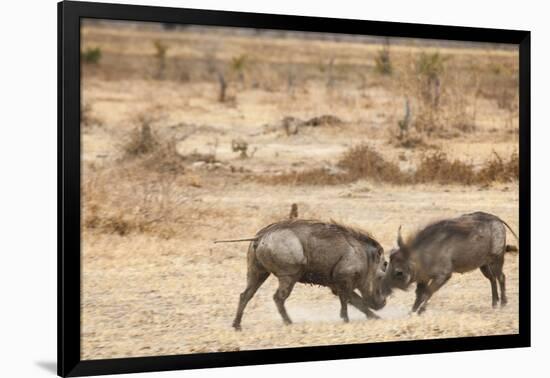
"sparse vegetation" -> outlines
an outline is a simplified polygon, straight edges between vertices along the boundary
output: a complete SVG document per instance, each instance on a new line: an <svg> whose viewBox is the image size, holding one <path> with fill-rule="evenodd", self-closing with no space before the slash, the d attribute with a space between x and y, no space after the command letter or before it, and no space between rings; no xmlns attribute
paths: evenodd
<svg viewBox="0 0 550 378"><path fill-rule="evenodd" d="M507 160L502 159L497 153L493 151L493 157L486 161L484 165L477 174L478 181L483 182L512 182L519 179L519 156L517 152L513 152Z"/></svg>
<svg viewBox="0 0 550 378"><path fill-rule="evenodd" d="M414 174L414 181L418 183L434 182L441 184L459 184L470 185L476 182L476 177L473 166L471 164L465 163L457 159L450 160L444 152L437 151L423 156Z"/></svg>
<svg viewBox="0 0 550 378"><path fill-rule="evenodd" d="M283 174L270 177L267 181L274 184L309 185L334 185L350 183L362 179L399 185L408 185L422 183L473 185L485 185L497 182L506 182L518 180L519 176L518 154L513 152L508 161L504 161L498 155L484 162L478 169L472 164L456 159L450 159L443 151L436 151L424 154L415 170L411 172L403 172L396 163L388 161L366 144L362 144L351 148L342 156L336 167L329 167L317 168ZM262 177L259 181L266 181Z"/></svg>
<svg viewBox="0 0 550 378"><path fill-rule="evenodd" d="M135 157L152 153L161 145L158 139L154 134L151 126L155 119L149 115L141 114L136 117L136 120L139 126L133 129L122 146L123 153L127 157Z"/></svg>
<svg viewBox="0 0 550 378"><path fill-rule="evenodd" d="M182 187L190 185L184 181L178 181L177 176L152 177L145 171L126 166L120 169L110 170L106 172L90 172L83 185L84 217L84 226L87 231L92 232L124 236L143 233L160 237L166 239L188 232L206 217L219 216L222 212L210 206L201 206L191 202L190 197L181 195ZM116 184L121 182L125 182L124 187Z"/></svg>
<svg viewBox="0 0 550 378"><path fill-rule="evenodd" d="M81 54L81 61L86 64L90 64L95 65L99 64L100 61L102 56L102 52L100 47L89 47L82 51Z"/></svg>
<svg viewBox="0 0 550 378"><path fill-rule="evenodd" d="M80 120L82 127L100 126L102 125L102 121L96 116L94 115L93 108L92 104L89 102L83 102L82 104L81 102Z"/></svg>
<svg viewBox="0 0 550 378"><path fill-rule="evenodd" d="M397 164L385 160L381 155L368 145L364 144L360 144L349 149L338 162L338 166L346 171L353 181L362 178L378 181L389 182L398 184L404 182L405 178L401 172Z"/></svg>
<svg viewBox="0 0 550 378"><path fill-rule="evenodd" d="M393 67L391 62L390 51L390 42L389 38L386 38L383 47L380 49L375 57L375 66L376 70L379 74L386 75L391 75L393 71Z"/></svg>
<svg viewBox="0 0 550 378"><path fill-rule="evenodd" d="M153 44L155 48L155 55L157 62L157 71L154 78L161 80L165 78L165 74L167 62L167 56L168 46L159 40L154 40Z"/></svg>
<svg viewBox="0 0 550 378"><path fill-rule="evenodd" d="M495 157L487 160L476 170L472 164L465 163L457 159L450 160L444 152L437 151L432 153L424 155L414 175L414 182L418 183L435 182L440 184L483 185L487 185L496 182L505 182L514 181L519 180L518 155L513 152L508 161L505 161L495 154Z"/></svg>
<svg viewBox="0 0 550 378"><path fill-rule="evenodd" d="M152 127L153 123L158 121L159 118L148 114L141 114L136 117L136 122L140 125L132 130L121 145L121 148L124 158L136 161L139 165L153 172L164 174L183 174L185 169L184 162L186 158L177 152L177 144L175 139L160 138L154 131ZM193 156L189 156L188 159L193 159Z"/></svg>
<svg viewBox="0 0 550 378"><path fill-rule="evenodd" d="M233 57L231 61L231 70L236 74L238 79L243 86L244 84L245 77L244 77L246 69L249 63L249 60L247 55L245 54L241 54L241 55Z"/></svg>

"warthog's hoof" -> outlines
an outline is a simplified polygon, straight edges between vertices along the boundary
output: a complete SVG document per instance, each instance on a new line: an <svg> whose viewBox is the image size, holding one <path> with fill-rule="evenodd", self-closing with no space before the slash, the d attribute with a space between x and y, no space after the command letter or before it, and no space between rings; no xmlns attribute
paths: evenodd
<svg viewBox="0 0 550 378"><path fill-rule="evenodd" d="M376 319L381 319L380 316L377 315L373 313L368 315L367 314L367 319L378 320Z"/></svg>
<svg viewBox="0 0 550 378"><path fill-rule="evenodd" d="M239 324L234 324L232 325L236 332L237 331L242 331L241 325Z"/></svg>

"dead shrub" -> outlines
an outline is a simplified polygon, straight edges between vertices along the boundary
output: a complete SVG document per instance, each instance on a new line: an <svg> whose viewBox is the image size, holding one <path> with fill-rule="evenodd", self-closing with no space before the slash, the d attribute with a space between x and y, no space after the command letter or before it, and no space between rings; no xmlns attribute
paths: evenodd
<svg viewBox="0 0 550 378"><path fill-rule="evenodd" d="M477 169L473 164L456 159L452 160L443 152L438 150L423 155L415 171L411 173L401 171L398 164L387 160L381 155L366 144L361 144L351 148L343 154L335 167L310 168L306 170L265 177L258 177L257 180L264 183L273 184L302 185L334 185L350 183L361 179L365 179L398 185L403 185L419 183L426 183L470 185L486 185L496 182L509 182L519 179L519 156L515 151L508 160L501 159L496 153Z"/></svg>
<svg viewBox="0 0 550 378"><path fill-rule="evenodd" d="M496 182L507 182L519 179L519 157L517 153L513 152L508 161L503 160L498 154L494 153L493 157L484 162L478 170L474 168L473 164L465 163L457 159L453 160L449 160L446 154L440 151L423 156L414 174L414 182L419 183L426 183L433 182L441 184L486 185Z"/></svg>
<svg viewBox="0 0 550 378"><path fill-rule="evenodd" d="M375 69L379 74L386 75L391 75L393 71L393 66L391 61L390 50L390 42L389 38L386 38L383 47L377 53L375 57Z"/></svg>
<svg viewBox="0 0 550 378"><path fill-rule="evenodd" d="M516 151L512 153L508 161L506 161L500 157L497 153L493 151L493 157L485 162L477 174L478 181L483 182L507 182L517 180L519 179L519 156Z"/></svg>
<svg viewBox="0 0 550 378"><path fill-rule="evenodd" d="M185 169L184 164L186 160L194 161L192 157L185 157L179 154L177 150L177 139L162 138L155 133L152 128L152 124L157 121L159 117L141 114L136 117L136 122L140 125L131 131L124 142L120 146L123 155L122 160L132 160L136 166L140 166L150 171L163 174L183 174Z"/></svg>
<svg viewBox="0 0 550 378"><path fill-rule="evenodd" d="M126 141L124 141L121 147L125 157L135 157L151 153L157 149L160 144L157 137L153 133L151 126L154 120L152 117L144 115L139 115L136 120L139 126L132 130L128 136Z"/></svg>
<svg viewBox="0 0 550 378"><path fill-rule="evenodd" d="M155 172L166 174L182 174L185 170L184 164L185 158L179 154L176 148L176 142L172 140L161 144L150 154L144 158L142 163L145 168Z"/></svg>
<svg viewBox="0 0 550 378"><path fill-rule="evenodd" d="M476 176L472 165L463 162L459 160L449 160L446 154L440 151L437 151L423 156L414 174L414 182L421 183L435 182L442 184L461 184L470 185L475 183Z"/></svg>
<svg viewBox="0 0 550 378"><path fill-rule="evenodd" d="M157 70L154 76L156 79L161 80L165 79L165 73L167 65L167 52L169 47L160 40L154 40L153 44L155 48L155 57L157 61Z"/></svg>
<svg viewBox="0 0 550 378"><path fill-rule="evenodd" d="M342 157L338 163L338 167L343 169L355 180L362 178L372 179L377 181L381 181L395 183L401 183L406 180L405 176L400 170L397 164L386 160L377 152L375 151L366 144L360 144L349 149Z"/></svg>
<svg viewBox="0 0 550 378"><path fill-rule="evenodd" d="M286 173L279 175L274 175L264 179L260 178L260 181L272 184L313 185L335 185L348 183L363 179L400 184L408 181L408 176L400 170L396 163L386 161L381 155L365 144L362 144L351 148L342 156L335 167L326 167L309 169L302 171Z"/></svg>

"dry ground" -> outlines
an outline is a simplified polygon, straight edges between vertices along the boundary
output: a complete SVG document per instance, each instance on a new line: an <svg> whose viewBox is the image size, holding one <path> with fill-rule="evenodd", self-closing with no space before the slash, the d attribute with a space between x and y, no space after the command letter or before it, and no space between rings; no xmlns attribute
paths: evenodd
<svg viewBox="0 0 550 378"><path fill-rule="evenodd" d="M388 252L395 243L396 229L402 224L406 234L435 219L481 210L499 215L518 231L518 181L465 186L431 184L394 186L365 178L347 185L313 186L263 184L258 178L318 167L332 167L350 146L365 142L388 160L397 162L403 171L412 171L422 155L434 148L477 167L496 153L504 158L517 150L517 122L514 106L500 107L483 84L485 72L516 68L518 51L442 47L438 50L452 57L452 72L467 72L474 64L488 69L479 71L478 88L468 100L467 113L475 106L475 130L422 136L428 147L404 149L393 144L397 121L402 118L407 88L398 84L401 77L387 78L373 72L373 57L381 46L361 43L316 41L272 37L230 36L216 50L216 65L246 53L254 57L243 81L229 75L229 101L217 101L218 83L196 67L207 54L202 47L221 37L215 34L91 25L84 28L83 46L101 46L103 56L99 65L84 65L83 100L90 105L90 122L82 125L84 218L82 257L82 358L91 359L334 344L517 333L518 329L518 254L507 254L505 265L509 302L506 308L492 310L489 281L478 271L455 276L434 296L425 315L408 315L415 291L396 292L374 322L353 309L349 325L339 320L339 301L325 288L298 284L286 304L294 325L284 327L272 299L277 280L272 277L262 286L245 311L242 333L230 328L240 292L245 288L247 244L212 244L214 239L251 236L265 224L287 217L291 203L297 203L301 217L331 219L370 230ZM175 144L178 156L214 153L216 162L181 161L182 169L168 173L142 168L140 158L125 158L124 146L133 130L140 126L135 115L153 114L152 128L156 137L169 139L181 132L188 137ZM286 135L282 129L269 129L287 115L307 119L325 114L337 116L344 123L301 129L297 135ZM169 46L166 79L154 78L155 52L153 41L160 39ZM420 52L436 49L400 45L392 49L398 69ZM296 65L297 85L290 92L285 85L285 71L277 72L272 64L290 62ZM334 86L326 86L326 73L318 67L334 55L337 75ZM245 138L254 157L242 159L231 148L232 139ZM177 70L190 70L183 80L176 75ZM363 68L367 72L365 82L356 79ZM517 244L510 234L508 243Z"/></svg>

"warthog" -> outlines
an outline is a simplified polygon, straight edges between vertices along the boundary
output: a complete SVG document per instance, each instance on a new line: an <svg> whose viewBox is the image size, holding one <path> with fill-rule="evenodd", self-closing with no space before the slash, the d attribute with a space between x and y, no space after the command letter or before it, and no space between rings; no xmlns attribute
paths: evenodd
<svg viewBox="0 0 550 378"><path fill-rule="evenodd" d="M339 297L341 306L340 316L345 322L349 321L347 307L348 302L364 313L369 318L378 318L368 307L377 310L385 306L385 297L382 296L381 283L383 276L381 269L385 267L383 257L383 248L373 237L364 232L338 224L306 220L287 220L269 225L258 232L254 238L229 241L251 241L248 249L247 264L247 287L241 294L233 326L236 330L240 330L242 317L246 305L270 274L274 274L278 278L279 286L273 297L279 312L285 324L290 324L291 320L283 304L289 296L296 282L321 285L328 287ZM359 289L361 296L353 291Z"/></svg>
<svg viewBox="0 0 550 378"><path fill-rule="evenodd" d="M384 295L390 295L392 288L407 289L412 283L416 282L416 299L412 308L412 312L422 313L426 308L428 301L434 293L446 283L454 272L463 273L479 268L483 274L490 281L492 293L492 304L495 308L499 300L497 289L497 279L500 286L500 300L503 307L507 302L505 287L505 276L502 270L505 252L518 250L513 246L506 245L506 226L517 239L517 236L505 222L496 216L481 212L476 212L451 219L439 221L429 225L417 233L407 242L403 242L399 228L397 240L398 248L390 253L390 261L387 268L383 286Z"/></svg>

